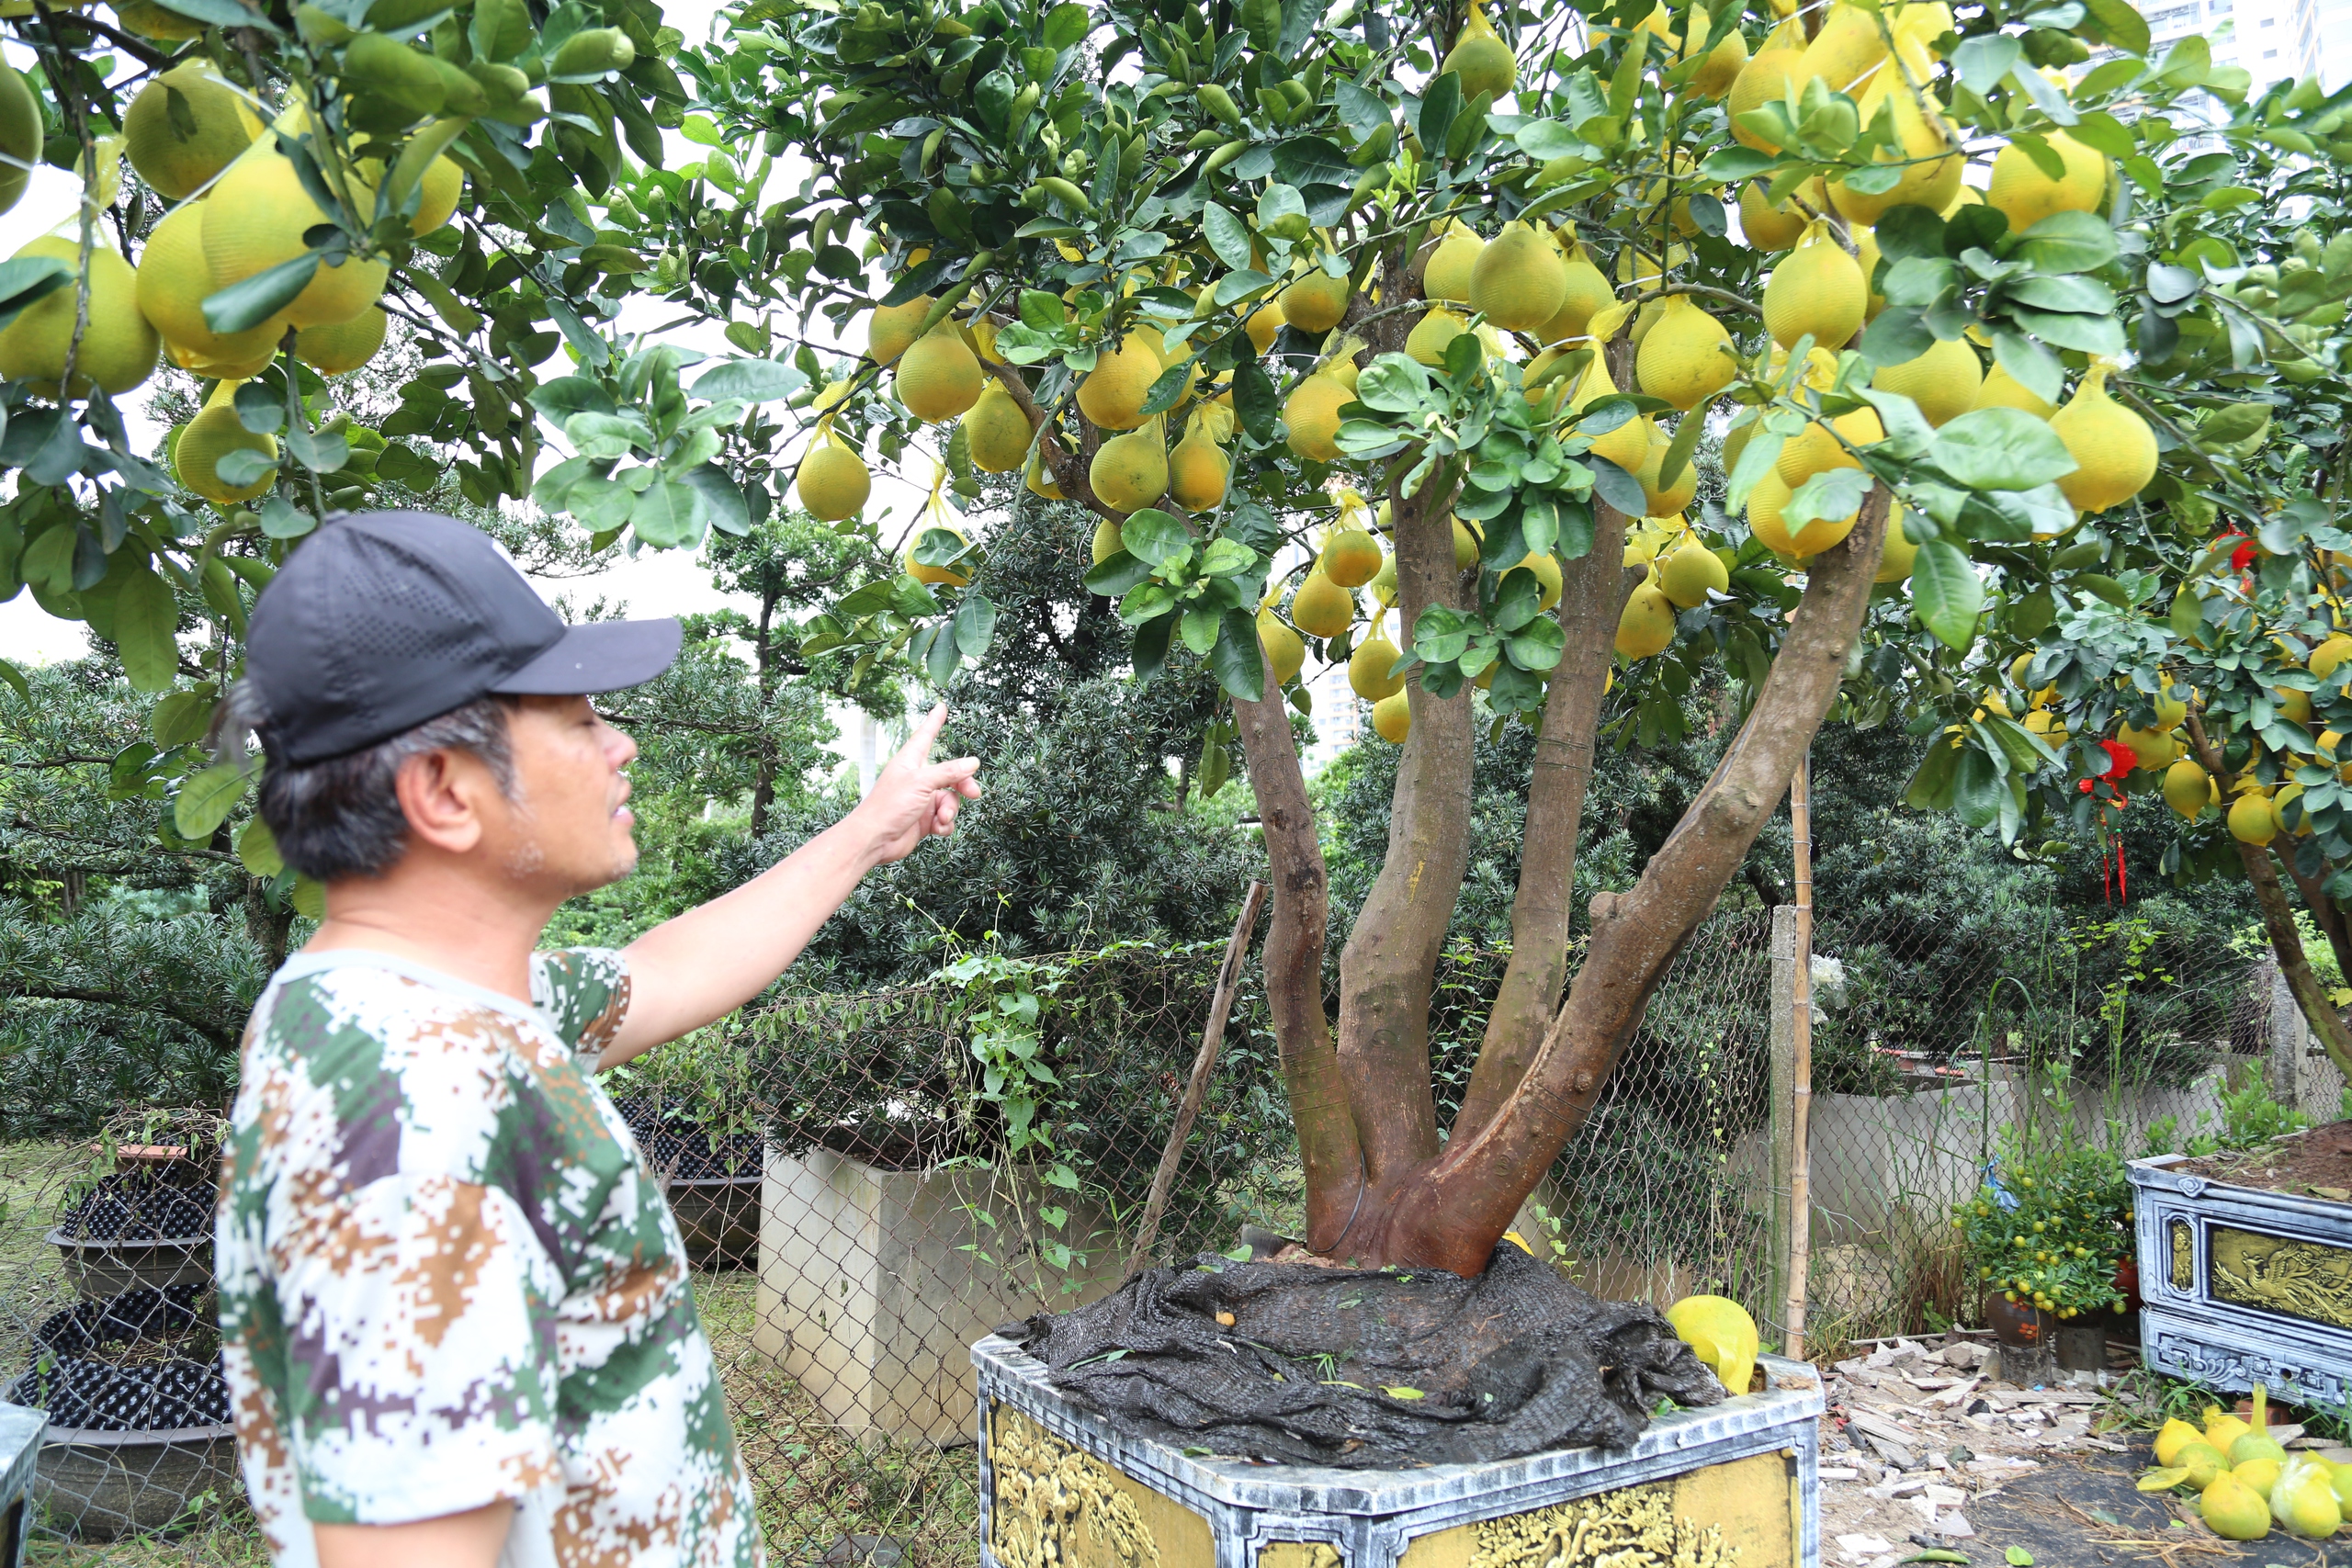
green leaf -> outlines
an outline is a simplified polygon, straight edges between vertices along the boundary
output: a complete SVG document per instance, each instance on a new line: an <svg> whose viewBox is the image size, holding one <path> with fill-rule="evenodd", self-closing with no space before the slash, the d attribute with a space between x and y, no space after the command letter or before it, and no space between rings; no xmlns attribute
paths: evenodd
<svg viewBox="0 0 2352 1568"><path fill-rule="evenodd" d="M1232 271L1245 271L1252 268L1251 235L1240 219L1217 203L1208 202L1203 208L1203 230L1212 252Z"/></svg>
<svg viewBox="0 0 2352 1568"><path fill-rule="evenodd" d="M1046 47L1057 52L1074 46L1085 38L1091 25L1091 13L1087 6L1067 0L1046 13L1042 35Z"/></svg>
<svg viewBox="0 0 2352 1568"><path fill-rule="evenodd" d="M1912 601L1919 620L1937 638L1957 652L1964 652L1973 643L1984 601L1984 587L1968 558L1950 542L1939 539L1920 545L1911 578Z"/></svg>
<svg viewBox="0 0 2352 1568"><path fill-rule="evenodd" d="M1116 599L1151 577L1153 566L1122 548L1091 569L1082 580L1090 592Z"/></svg>
<svg viewBox="0 0 2352 1568"><path fill-rule="evenodd" d="M2104 36L2106 41L2128 54L2144 55L2151 44L2150 28L2141 12L2126 0L2083 0L2090 19Z"/></svg>
<svg viewBox="0 0 2352 1568"><path fill-rule="evenodd" d="M982 593L972 592L963 595L954 620L954 634L957 649L966 657L977 660L985 653L990 642L998 614L996 604Z"/></svg>
<svg viewBox="0 0 2352 1568"><path fill-rule="evenodd" d="M198 842L208 840L227 818L247 788L248 779L243 769L233 763L220 763L206 768L187 778L174 803L174 829L182 839Z"/></svg>
<svg viewBox="0 0 2352 1568"><path fill-rule="evenodd" d="M151 716L150 726L158 746L169 749L200 740L208 730L216 705L213 699L198 691L177 691L161 700Z"/></svg>
<svg viewBox="0 0 2352 1568"><path fill-rule="evenodd" d="M793 366L765 359L746 359L724 362L697 379L692 389L695 397L713 402L734 399L754 403L789 397L808 384L808 377Z"/></svg>
<svg viewBox="0 0 2352 1568"><path fill-rule="evenodd" d="M119 647L125 673L135 690L146 693L170 691L177 676L176 602L169 585L153 570L143 565L125 577L114 599L114 639Z"/></svg>
<svg viewBox="0 0 2352 1568"><path fill-rule="evenodd" d="M273 879L285 870L282 856L266 822L256 814L236 838L236 852L239 860L251 875L266 880Z"/></svg>
<svg viewBox="0 0 2352 1568"><path fill-rule="evenodd" d="M1934 739L1905 788L1904 803L1916 809L1939 810L1950 807L1961 750L1939 733Z"/></svg>
<svg viewBox="0 0 2352 1568"><path fill-rule="evenodd" d="M0 264L0 328L15 319L17 314L52 292L72 283L76 276L74 266L57 257L19 257Z"/></svg>
<svg viewBox="0 0 2352 1568"><path fill-rule="evenodd" d="M225 335L247 331L275 317L309 285L322 263L318 253L311 252L269 268L206 298L200 307L207 325L213 333Z"/></svg>
<svg viewBox="0 0 2352 1568"><path fill-rule="evenodd" d="M2011 1546L2005 1550L2005 1559L2011 1568L2032 1568L2034 1562L2033 1554L2024 1547Z"/></svg>
<svg viewBox="0 0 2352 1568"><path fill-rule="evenodd" d="M288 430L285 438L287 451L304 467L317 473L332 473L342 468L349 458L349 445L340 433L312 431L306 428Z"/></svg>
<svg viewBox="0 0 2352 1568"><path fill-rule="evenodd" d="M1119 530L1125 552L1156 567L1162 564L1191 547L1193 539L1185 525L1171 514L1155 508L1144 508L1129 515Z"/></svg>
<svg viewBox="0 0 2352 1568"><path fill-rule="evenodd" d="M2018 408L1994 407L1966 412L1939 428L1929 452L1933 461L1954 480L1972 489L2023 491L2052 482L2077 469L2077 462L2048 423Z"/></svg>
<svg viewBox="0 0 2352 1568"><path fill-rule="evenodd" d="M659 478L639 494L629 514L629 525L640 542L660 547L676 547L697 542L702 533L702 505L699 492L691 485Z"/></svg>
<svg viewBox="0 0 2352 1568"><path fill-rule="evenodd" d="M1226 691L1238 698L1253 702L1262 700L1265 688L1265 671L1254 618L1246 609L1227 610L1221 618L1217 637L1208 656L1211 670Z"/></svg>
<svg viewBox="0 0 2352 1568"><path fill-rule="evenodd" d="M707 462L686 469L678 479L700 496L704 515L710 526L737 537L749 533L751 523L749 509L743 491L734 479L714 462Z"/></svg>

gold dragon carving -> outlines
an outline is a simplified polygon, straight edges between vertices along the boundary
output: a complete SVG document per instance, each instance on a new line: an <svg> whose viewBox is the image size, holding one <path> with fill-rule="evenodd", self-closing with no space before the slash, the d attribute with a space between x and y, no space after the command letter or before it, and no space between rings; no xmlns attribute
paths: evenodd
<svg viewBox="0 0 2352 1568"><path fill-rule="evenodd" d="M2211 1294L2216 1301L2291 1315L2339 1328L2352 1329L2352 1249L2314 1242L2217 1226L2211 1232Z"/></svg>
<svg viewBox="0 0 2352 1568"><path fill-rule="evenodd" d="M1113 1467L1070 1445L1017 1410L999 1406L991 1452L994 1478L991 1547L1002 1568L1060 1568L1105 1560L1078 1545L1082 1533L1110 1555L1107 1561L1151 1568L1162 1562L1157 1541Z"/></svg>
<svg viewBox="0 0 2352 1568"><path fill-rule="evenodd" d="M2171 1260L2171 1283L2177 1290L2190 1291L2194 1284L2193 1239L2189 1225L2185 1220L2174 1219L2168 1223Z"/></svg>
<svg viewBox="0 0 2352 1568"><path fill-rule="evenodd" d="M1736 1568L1741 1555L1737 1548L1724 1544L1719 1525L1700 1525L1674 1512L1675 1483L1668 1481L1636 1485L1479 1523L1468 1568Z"/></svg>

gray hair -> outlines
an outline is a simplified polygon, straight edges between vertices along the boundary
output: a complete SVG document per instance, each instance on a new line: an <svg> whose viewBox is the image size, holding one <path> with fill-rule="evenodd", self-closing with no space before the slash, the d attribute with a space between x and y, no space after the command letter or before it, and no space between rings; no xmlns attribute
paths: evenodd
<svg viewBox="0 0 2352 1568"><path fill-rule="evenodd" d="M409 828L396 793L397 773L405 760L439 750L475 755L487 767L503 795L512 800L516 790L506 715L513 699L486 695L360 750L305 765L271 761L260 782L257 807L285 864L322 884L354 876L379 877L397 863L407 845ZM251 680L236 682L223 703L213 732L222 759L242 761L246 733L258 735L266 755L272 750L266 708Z"/></svg>

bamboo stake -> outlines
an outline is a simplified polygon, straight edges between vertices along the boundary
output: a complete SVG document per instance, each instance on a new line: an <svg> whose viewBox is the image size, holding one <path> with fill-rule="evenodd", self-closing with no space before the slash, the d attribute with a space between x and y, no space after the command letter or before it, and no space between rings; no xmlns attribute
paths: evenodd
<svg viewBox="0 0 2352 1568"><path fill-rule="evenodd" d="M1141 1268L1157 1235L1188 1134L1202 1105L1226 1028L1240 969L1264 895L1266 885L1254 879L1250 885L1222 962L1207 1022L1175 1121L1156 1170L1139 1231L1126 1267L1130 1276Z"/></svg>
<svg viewBox="0 0 2352 1568"><path fill-rule="evenodd" d="M1791 1359L1804 1359L1809 1257L1809 1134L1811 1028L1810 971L1813 908L1810 846L1809 753L1800 759L1792 777L1790 792L1795 900L1792 1022L1792 1146L1790 1201L1791 1227L1786 1312L1788 1344L1784 1352Z"/></svg>

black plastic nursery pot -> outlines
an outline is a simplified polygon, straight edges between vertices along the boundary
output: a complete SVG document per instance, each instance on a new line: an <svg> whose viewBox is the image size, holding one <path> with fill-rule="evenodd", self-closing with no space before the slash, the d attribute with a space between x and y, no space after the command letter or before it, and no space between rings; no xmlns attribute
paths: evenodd
<svg viewBox="0 0 2352 1568"><path fill-rule="evenodd" d="M93 1302L140 1290L209 1283L212 1277L213 1194L171 1168L133 1167L101 1179L96 1187L61 1213L47 1239L59 1249L63 1268L77 1294Z"/></svg>
<svg viewBox="0 0 2352 1568"><path fill-rule="evenodd" d="M694 1264L723 1268L752 1267L757 1264L762 1190L762 1137L756 1133L716 1133L690 1116L684 1107L639 1096L617 1101L647 1162L662 1185Z"/></svg>
<svg viewBox="0 0 2352 1568"><path fill-rule="evenodd" d="M7 1403L40 1409L47 1419L33 1489L34 1511L51 1528L81 1540L106 1540L164 1530L189 1519L191 1502L232 1489L238 1470L211 1297L194 1284L179 1284L81 1303L45 1320L36 1331L33 1360L0 1394Z"/></svg>

